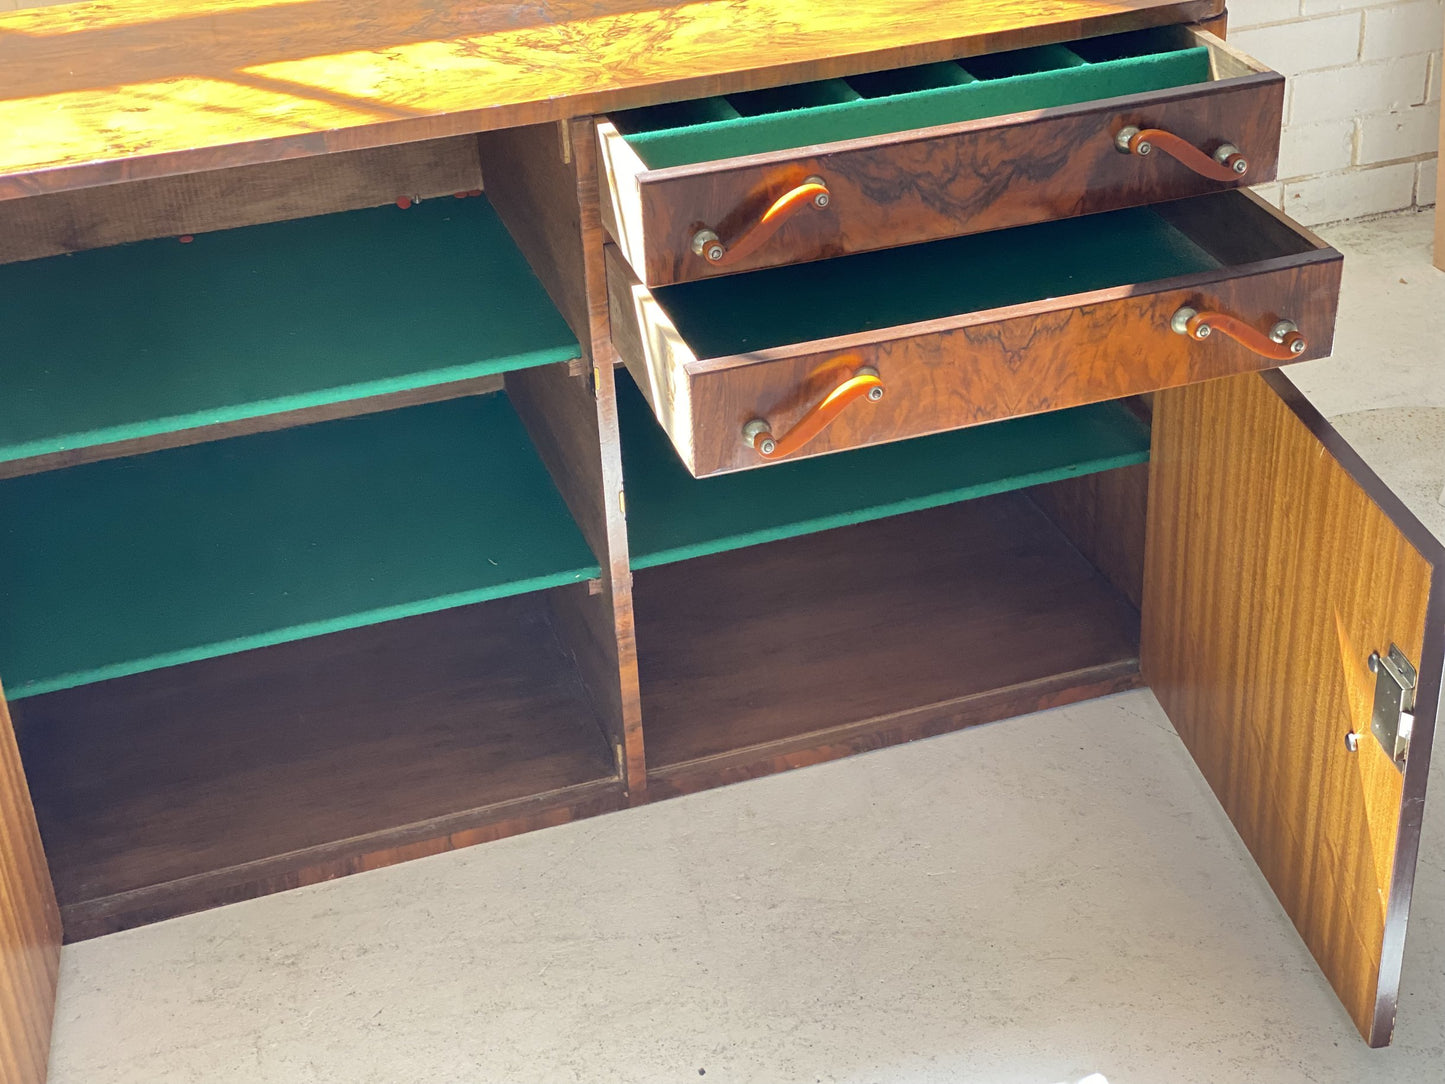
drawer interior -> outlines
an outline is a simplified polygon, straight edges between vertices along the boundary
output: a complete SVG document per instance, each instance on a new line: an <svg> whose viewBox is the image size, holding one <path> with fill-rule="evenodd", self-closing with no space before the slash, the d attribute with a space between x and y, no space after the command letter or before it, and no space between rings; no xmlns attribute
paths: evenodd
<svg viewBox="0 0 1445 1084"><path fill-rule="evenodd" d="M1184 28L1166 27L791 86L669 104L613 114L610 118L648 168L655 169L826 143L1154 91L1206 82L1214 71L1210 50Z"/></svg>
<svg viewBox="0 0 1445 1084"><path fill-rule="evenodd" d="M1309 251L1311 240L1285 229L1265 210L1240 193L1227 192L1168 205L1128 209L909 246L656 288L651 292L698 358L720 357L1138 283L1155 281Z"/></svg>

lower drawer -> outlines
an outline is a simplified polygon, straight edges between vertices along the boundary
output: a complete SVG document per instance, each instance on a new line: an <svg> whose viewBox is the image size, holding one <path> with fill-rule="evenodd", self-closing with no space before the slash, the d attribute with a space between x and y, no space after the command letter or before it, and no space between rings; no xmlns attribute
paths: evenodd
<svg viewBox="0 0 1445 1084"><path fill-rule="evenodd" d="M1229 192L1166 204L650 290L637 280L620 252L609 247L607 265L613 340L691 474L699 477L1131 395L1327 355L1331 350L1342 262L1340 254L1247 192Z"/></svg>

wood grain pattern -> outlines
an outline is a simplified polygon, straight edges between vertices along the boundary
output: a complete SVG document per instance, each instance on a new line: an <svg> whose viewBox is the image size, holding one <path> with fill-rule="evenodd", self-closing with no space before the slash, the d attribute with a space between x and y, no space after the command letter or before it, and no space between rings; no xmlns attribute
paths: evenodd
<svg viewBox="0 0 1445 1084"><path fill-rule="evenodd" d="M486 132L477 137L480 156L488 177L488 199L583 347L589 369L593 331L588 295L577 163L571 161L571 148L564 136L566 121ZM589 190L595 190L595 181L586 179Z"/></svg>
<svg viewBox="0 0 1445 1084"><path fill-rule="evenodd" d="M648 800L654 801L696 792L972 727L1135 689L1143 685L1136 658L1131 656L1070 672L1028 680L1013 686L961 695L948 701L915 707L854 722L843 722L808 733L785 737L676 764L663 764L649 769Z"/></svg>
<svg viewBox="0 0 1445 1084"><path fill-rule="evenodd" d="M1183 198L1273 179L1277 168L1284 79L1256 64L1248 73L1194 86L836 143L814 154L785 151L649 171L609 121L599 122L609 230L644 283L653 287L730 273ZM821 176L832 194L827 210L794 215L761 249L722 269L691 250L692 235L705 225L726 238L741 231L778 197L811 176ZM1231 185L1208 180L1160 154L1145 159L1119 153L1113 136L1128 125L1164 128L1209 151L1226 141L1246 149L1250 173ZM1193 31L1187 44L1208 44L1216 67L1233 59L1213 36Z"/></svg>
<svg viewBox="0 0 1445 1084"><path fill-rule="evenodd" d="M650 774L654 797L698 789L1129 687L1136 679L1137 611L1103 579L1025 497L1015 492L638 572L635 596Z"/></svg>
<svg viewBox="0 0 1445 1084"><path fill-rule="evenodd" d="M1227 38L1228 24L1228 14L1227 10L1213 17L1201 19L1198 24L1199 28L1213 34L1222 39Z"/></svg>
<svg viewBox="0 0 1445 1084"><path fill-rule="evenodd" d="M1028 488L1025 493L1073 544L1138 609L1142 603L1149 466L1143 464Z"/></svg>
<svg viewBox="0 0 1445 1084"><path fill-rule="evenodd" d="M0 264L160 237L192 234L387 204L400 197L418 198L445 197L482 187L475 141L470 136L447 139L119 184L94 190L48 194L22 200L0 201Z"/></svg>
<svg viewBox="0 0 1445 1084"><path fill-rule="evenodd" d="M544 594L534 594L302 641L27 699L16 707L21 743L60 898L67 938L72 940L449 849L624 804L621 784L576 670L554 632Z"/></svg>
<svg viewBox="0 0 1445 1084"><path fill-rule="evenodd" d="M424 0L276 0L263 4L225 0L117 0L0 14L0 105L10 134L0 151L0 198L532 124L670 100L705 96L1209 17L1223 10L1222 0L752 0L698 0L639 5L632 0L562 0L538 6L490 0L441 6Z"/></svg>
<svg viewBox="0 0 1445 1084"><path fill-rule="evenodd" d="M9 1084L44 1084L59 970L61 921L4 694L0 689L0 1079Z"/></svg>
<svg viewBox="0 0 1445 1084"><path fill-rule="evenodd" d="M627 804L620 781L613 778L578 784L506 802L412 824L399 829L308 850L299 855L284 855L141 889L62 906L66 944L86 940L188 914L485 843L619 810Z"/></svg>
<svg viewBox="0 0 1445 1084"><path fill-rule="evenodd" d="M1445 649L1445 590L1439 580L1445 552L1278 373L1235 377L1162 393L1156 397L1141 655L1146 678L1358 1028L1373 1046L1390 1041L1404 932ZM1404 778L1369 733L1374 681L1366 662L1371 651L1386 652L1396 642L1421 670L1416 729ZM1352 730L1362 735L1358 752L1348 752L1344 736Z"/></svg>
<svg viewBox="0 0 1445 1084"><path fill-rule="evenodd" d="M698 359L654 296L636 280L616 246L607 246L613 341L689 468L697 478L766 464L739 436L749 419L766 417L779 433L791 428L826 391L817 374L834 380L829 361L845 354L880 371L889 391L882 401L843 414L795 458L1162 389L1276 364L1230 341L1198 343L1172 332L1169 318L1183 305L1234 313L1265 327L1286 313L1308 331L1310 345L1300 360L1330 353L1338 297L1340 254L1295 233L1285 254L1181 277L1060 297L1010 307L719 358ZM1217 196L1232 232L1268 237L1253 227L1269 219L1252 195L1240 192ZM1192 238L1188 216L1179 219Z"/></svg>
<svg viewBox="0 0 1445 1084"><path fill-rule="evenodd" d="M268 432L342 418L353 417L471 395L488 394L502 389L505 381L501 373L446 383L210 425L0 462L0 479L65 468L91 462L142 454L167 448L181 447L255 433Z"/></svg>
<svg viewBox="0 0 1445 1084"><path fill-rule="evenodd" d="M645 785L640 699L637 692L636 653L632 631L630 585L625 536L611 521L622 514L620 503L609 498L620 491L620 458L614 466L604 460L619 457L614 405L610 425L610 441L604 437L601 404L586 378L569 375L566 366L558 365L507 374L509 398L530 434L538 452L593 551L602 570L602 592L596 596L576 592L553 600L563 634L584 673L612 747L621 751L619 759L629 793L640 794Z"/></svg>
<svg viewBox="0 0 1445 1084"><path fill-rule="evenodd" d="M639 801L646 782L616 403L601 251L602 244L594 154L585 122L575 122L575 132L585 136L580 147L554 124L483 135L478 144L491 172L493 205L584 347L587 379L571 376L560 366L515 372L507 377L511 399L603 570L601 595L559 594L552 599L559 627L575 655L615 749L629 794Z"/></svg>

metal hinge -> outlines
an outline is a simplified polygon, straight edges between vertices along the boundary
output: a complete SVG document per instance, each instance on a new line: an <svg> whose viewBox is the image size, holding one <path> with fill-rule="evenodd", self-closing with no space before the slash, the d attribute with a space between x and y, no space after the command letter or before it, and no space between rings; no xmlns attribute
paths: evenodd
<svg viewBox="0 0 1445 1084"><path fill-rule="evenodd" d="M1373 652L1368 660L1371 671L1377 674L1371 723L1371 731L1397 767L1403 770L1408 754L1414 720L1417 670L1393 642L1386 657Z"/></svg>

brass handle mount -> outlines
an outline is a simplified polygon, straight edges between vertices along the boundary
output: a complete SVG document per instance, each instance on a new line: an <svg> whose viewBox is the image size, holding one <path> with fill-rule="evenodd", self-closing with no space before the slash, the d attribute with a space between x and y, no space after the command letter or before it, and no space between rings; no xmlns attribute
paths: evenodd
<svg viewBox="0 0 1445 1084"><path fill-rule="evenodd" d="M1249 169L1248 159L1236 145L1228 142L1222 143L1211 156L1175 134L1161 129L1125 126L1116 133L1115 146L1121 153L1147 158L1157 149L1200 175L1219 181L1232 181L1240 179Z"/></svg>
<svg viewBox="0 0 1445 1084"><path fill-rule="evenodd" d="M772 425L766 419L756 418L746 423L741 431L744 443L756 450L761 457L768 460L782 459L801 449L823 431L852 403L860 399L876 403L884 397L885 387L877 370L869 366L859 366L852 375L837 386L807 412L790 431L781 436L775 436Z"/></svg>
<svg viewBox="0 0 1445 1084"><path fill-rule="evenodd" d="M1186 306L1177 310L1171 318L1170 327L1174 332L1196 341L1206 341L1216 330L1259 355L1277 361L1290 361L1296 359L1307 350L1308 342L1294 321L1286 319L1277 320L1266 333L1235 317L1214 311L1202 311Z"/></svg>
<svg viewBox="0 0 1445 1084"><path fill-rule="evenodd" d="M776 233L781 226L801 208L811 206L819 210L827 208L831 201L831 193L821 177L811 176L773 202L756 223L730 242L725 242L714 229L706 227L697 230L691 240L692 251L712 265L722 267L737 263L760 247Z"/></svg>

